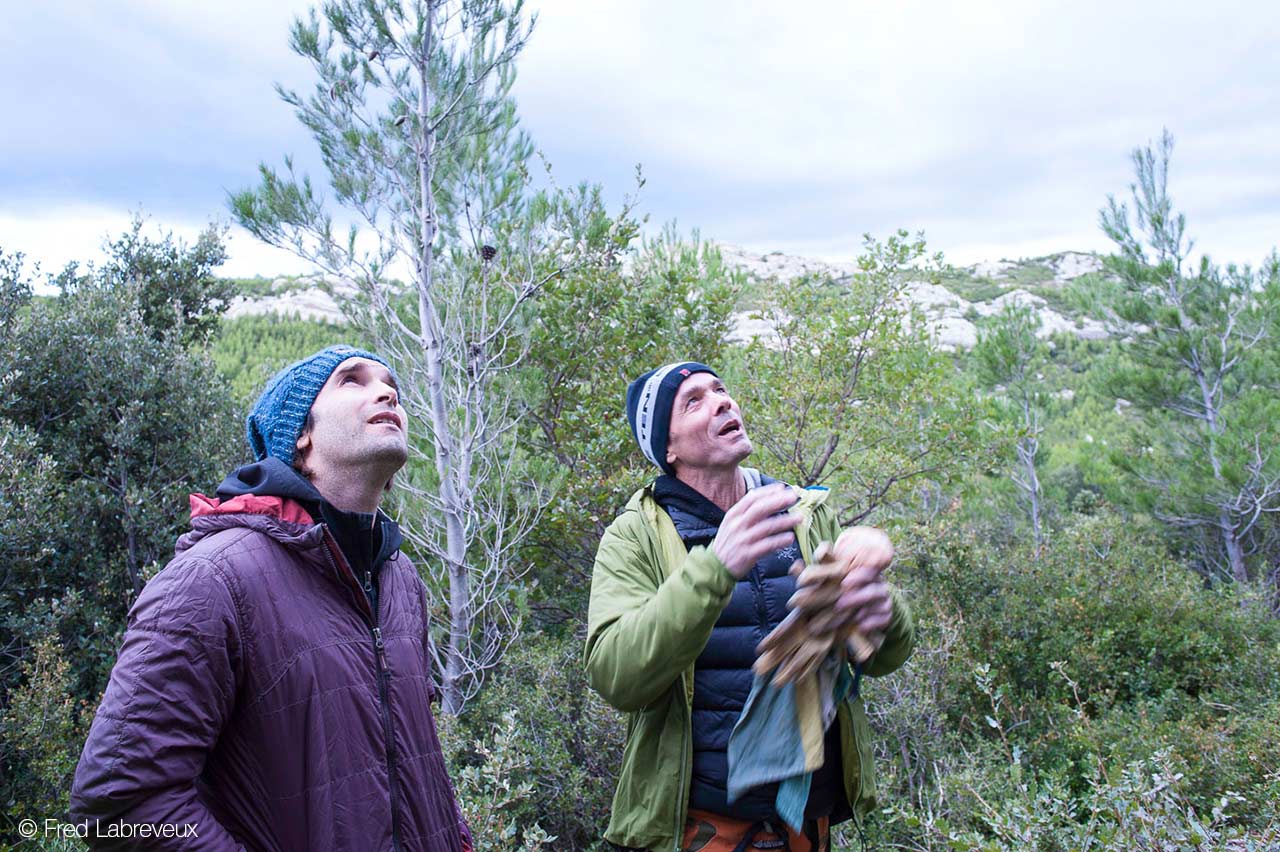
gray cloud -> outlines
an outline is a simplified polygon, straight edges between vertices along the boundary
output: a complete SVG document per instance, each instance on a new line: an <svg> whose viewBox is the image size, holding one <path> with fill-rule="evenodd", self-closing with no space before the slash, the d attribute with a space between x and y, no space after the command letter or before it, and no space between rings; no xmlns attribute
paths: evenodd
<svg viewBox="0 0 1280 852"><path fill-rule="evenodd" d="M924 228L932 245L968 262L977 253L1014 254L1060 248L1106 248L1095 219L1108 193L1124 194L1130 177L1129 150L1169 127L1178 137L1172 188L1203 248L1223 259L1257 260L1280 239L1280 6L1229 0L1215 4L1172 2L941 3L912 0L890 4L811 2L784 13L776 3L693 4L664 0L624 4L559 0L541 4L539 25L521 63L517 91L524 121L563 183L601 180L615 199L632 190L633 166L642 162L648 181L640 205L656 223L672 219L726 242L844 257L857 253L861 233ZM194 225L224 214L225 191L253 183L258 162L278 163L286 152L318 178L315 147L271 88L274 81L305 89L309 69L287 50L287 24L306 4L132 2L89 5L61 1L10 9L0 33L0 75L10 82L0 95L0 225L27 214L43 223L87 209L120 212L139 207L174 225ZM20 235L39 244L41 231L27 228Z"/></svg>

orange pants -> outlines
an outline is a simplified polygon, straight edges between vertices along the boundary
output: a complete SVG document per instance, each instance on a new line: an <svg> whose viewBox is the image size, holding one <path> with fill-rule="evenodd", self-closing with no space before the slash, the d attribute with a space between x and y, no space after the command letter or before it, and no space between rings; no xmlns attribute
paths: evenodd
<svg viewBox="0 0 1280 852"><path fill-rule="evenodd" d="M829 852L829 818L825 817L814 820L806 820L801 833L794 832L779 820L752 822L690 808L681 847L682 852L751 852L755 850L789 850L793 852Z"/></svg>

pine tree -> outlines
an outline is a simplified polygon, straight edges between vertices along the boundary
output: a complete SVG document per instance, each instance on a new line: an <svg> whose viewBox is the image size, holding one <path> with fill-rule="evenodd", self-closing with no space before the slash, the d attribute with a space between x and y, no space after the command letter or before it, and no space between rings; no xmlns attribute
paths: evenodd
<svg viewBox="0 0 1280 852"><path fill-rule="evenodd" d="M261 186L232 196L231 207L238 221L262 240L290 249L356 288L339 292L343 306L377 348L395 363L412 425L424 423L430 440L416 444L416 457L428 463L397 478L409 491L406 529L411 542L430 557L425 580L451 620L441 666L445 712L458 714L515 633L510 606L521 544L545 498L519 471L513 372L521 361L535 296L548 280L560 273L575 247L563 245L557 226L558 202L530 190L531 143L519 127L511 93L515 61L534 24L523 17L521 0L339 0L293 25L291 46L311 63L318 79L310 97L279 90L318 142L336 203L355 222L342 234L309 179L296 177L290 159L283 174L263 165ZM407 289L391 279L396 274L409 278Z"/></svg>
<svg viewBox="0 0 1280 852"><path fill-rule="evenodd" d="M1248 558L1257 544L1258 524L1266 515L1280 511L1280 461L1272 453L1280 436L1280 408L1274 393L1276 377L1267 322L1277 309L1275 274L1232 265L1222 269L1204 255L1194 264L1184 214L1176 211L1167 189L1173 138L1166 130L1158 144L1133 151L1136 180L1131 186L1133 208L1110 197L1101 214L1101 227L1120 251L1107 264L1123 285L1111 305L1114 317L1138 327L1125 349L1132 363L1112 376L1111 388L1140 407L1146 429L1141 455L1131 460L1133 470L1153 489L1155 514L1176 528L1190 532L1200 548L1205 568L1243 582L1250 577Z"/></svg>

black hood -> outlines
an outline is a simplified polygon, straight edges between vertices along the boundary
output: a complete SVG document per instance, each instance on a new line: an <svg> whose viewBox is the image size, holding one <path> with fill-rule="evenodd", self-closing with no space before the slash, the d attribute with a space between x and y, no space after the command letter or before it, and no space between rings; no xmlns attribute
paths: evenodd
<svg viewBox="0 0 1280 852"><path fill-rule="evenodd" d="M293 468L276 458L270 457L235 469L218 487L215 495L223 500L243 495L268 496L294 499L315 518L323 521L329 528L358 579L369 569L376 575L389 557L398 550L403 541L398 525L383 512L370 513L344 512L331 505L310 482ZM371 602L376 610L376 600L371 596Z"/></svg>
<svg viewBox="0 0 1280 852"><path fill-rule="evenodd" d="M655 501L667 511L687 546L714 538L725 514L723 510L700 492L674 476L661 475L654 482L652 490ZM747 479L749 489L773 483L774 479L749 468L742 468L743 474Z"/></svg>
<svg viewBox="0 0 1280 852"><path fill-rule="evenodd" d="M312 509L323 502L323 497L312 484L292 467L273 457L269 457L263 460L236 468L217 488L216 496L225 499L243 495L272 496L297 500Z"/></svg>

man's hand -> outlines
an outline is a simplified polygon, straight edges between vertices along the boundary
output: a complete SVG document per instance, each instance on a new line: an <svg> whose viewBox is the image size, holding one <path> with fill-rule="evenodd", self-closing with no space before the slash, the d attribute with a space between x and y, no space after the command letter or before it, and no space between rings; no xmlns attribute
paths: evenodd
<svg viewBox="0 0 1280 852"><path fill-rule="evenodd" d="M787 546L794 541L794 529L801 519L792 513L776 514L796 504L798 497L783 483L776 483L752 490L727 511L711 549L735 578L740 579L748 573L757 560L769 553Z"/></svg>
<svg viewBox="0 0 1280 852"><path fill-rule="evenodd" d="M869 527L853 527L841 534L835 546L836 554L853 565L842 581L842 593L836 604L838 610L853 612L852 623L855 629L865 636L884 631L889 625L892 614L892 602L887 584L881 577L894 556L894 548L884 531Z"/></svg>

